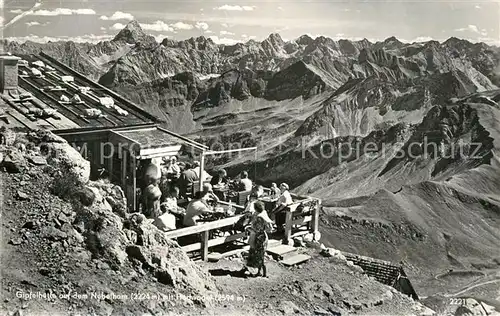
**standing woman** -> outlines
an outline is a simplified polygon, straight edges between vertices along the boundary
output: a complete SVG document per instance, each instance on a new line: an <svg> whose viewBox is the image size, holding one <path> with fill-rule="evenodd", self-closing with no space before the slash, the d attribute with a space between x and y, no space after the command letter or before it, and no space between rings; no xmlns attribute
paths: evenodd
<svg viewBox="0 0 500 316"><path fill-rule="evenodd" d="M159 187L159 179L154 179L152 183L147 186L144 191L144 203L145 207L143 210L143 214L148 218L155 218L161 216L160 204L160 200L162 193Z"/></svg>
<svg viewBox="0 0 500 316"><path fill-rule="evenodd" d="M267 233L272 230L272 221L265 210L264 205L261 201L257 201L254 203L255 215L250 228L249 229L253 235L253 239L250 243L249 255L246 266L259 269L254 276L260 276L267 277L267 270L264 262L268 241L268 237ZM262 268L262 274L260 273Z"/></svg>

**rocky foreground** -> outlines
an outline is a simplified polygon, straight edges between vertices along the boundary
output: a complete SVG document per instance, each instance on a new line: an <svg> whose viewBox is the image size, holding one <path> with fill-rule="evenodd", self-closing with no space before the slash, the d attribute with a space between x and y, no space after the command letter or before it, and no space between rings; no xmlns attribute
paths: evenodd
<svg viewBox="0 0 500 316"><path fill-rule="evenodd" d="M150 224L146 224L142 215L125 213L126 202L122 191L119 187L106 183L89 181L90 164L81 157L77 151L59 137L43 132L25 135L3 130L2 134L7 144L1 146L2 164L4 171L0 174L3 194L2 209L2 314L10 314L20 308L28 314L72 314L76 313L101 315L167 311L181 311L186 308L202 307L211 303L202 298L217 293L216 285L208 273L192 262L176 243L165 238L163 234Z"/></svg>

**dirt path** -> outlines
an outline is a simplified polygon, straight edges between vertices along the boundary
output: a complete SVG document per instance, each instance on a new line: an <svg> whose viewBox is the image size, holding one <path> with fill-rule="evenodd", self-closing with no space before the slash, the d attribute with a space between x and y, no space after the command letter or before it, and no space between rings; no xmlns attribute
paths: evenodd
<svg viewBox="0 0 500 316"><path fill-rule="evenodd" d="M463 294L475 288L476 288L490 284L494 284L495 283L500 282L500 279L495 279L497 280L493 280L482 282L478 284L470 286L465 289L461 290L461 291L454 294L446 294L445 297L455 297Z"/></svg>
<svg viewBox="0 0 500 316"><path fill-rule="evenodd" d="M391 288L375 281L362 274L357 267L350 267L343 263L335 262L330 258L324 258L308 250L313 257L310 261L300 266L288 268L273 260L267 260L268 278L256 277L245 278L238 272L243 266L243 261L239 259L231 260L222 260L217 263L200 263L214 276L223 296L229 297L226 307L230 311L237 311L246 315L271 315L296 314L304 315L319 314L331 315L337 313L345 314L354 312L359 315L406 315L410 313L419 313L415 311L417 304L410 299Z"/></svg>

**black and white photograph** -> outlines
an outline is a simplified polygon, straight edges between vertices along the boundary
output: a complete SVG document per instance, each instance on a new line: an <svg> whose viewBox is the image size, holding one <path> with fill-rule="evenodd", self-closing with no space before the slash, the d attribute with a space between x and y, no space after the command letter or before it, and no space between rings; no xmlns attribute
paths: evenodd
<svg viewBox="0 0 500 316"><path fill-rule="evenodd" d="M313 316L500 316L500 0L0 0L0 316L97 316L145 315Z"/></svg>

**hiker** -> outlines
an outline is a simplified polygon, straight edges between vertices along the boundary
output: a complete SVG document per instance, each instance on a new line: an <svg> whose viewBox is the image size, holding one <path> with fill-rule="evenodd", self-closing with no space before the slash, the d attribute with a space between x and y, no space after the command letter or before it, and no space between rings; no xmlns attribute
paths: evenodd
<svg viewBox="0 0 500 316"><path fill-rule="evenodd" d="M195 199L190 202L187 207L183 222L184 226L193 226L197 225L197 220L199 220L202 215L207 214L214 213L213 207L209 205L210 200L212 200L216 203L220 200L213 193L212 186L209 184L205 184L202 191L196 193Z"/></svg>
<svg viewBox="0 0 500 316"><path fill-rule="evenodd" d="M158 179L156 179L146 187L143 194L144 203L144 207L143 214L148 218L155 218L161 215L160 208L160 199L162 195L161 191L158 185L159 183Z"/></svg>
<svg viewBox="0 0 500 316"><path fill-rule="evenodd" d="M262 271L262 276L267 278L267 270L264 262L266 249L267 249L268 239L267 233L271 231L273 222L272 221L265 210L264 205L260 200L254 203L255 213L251 225L247 228L250 234L249 241L250 248L246 265L242 270L248 270L248 267L259 269L254 276L261 276L261 269Z"/></svg>
<svg viewBox="0 0 500 316"><path fill-rule="evenodd" d="M274 210L271 211L272 215L274 218L277 226L277 230L281 232L284 230L284 227L286 215L284 211L289 205L293 203L293 200L289 192L289 186L285 183L281 183L279 188L281 193L277 201L277 204Z"/></svg>
<svg viewBox="0 0 500 316"><path fill-rule="evenodd" d="M248 177L248 173L247 171L243 171L240 176L239 186L239 190L242 191L251 191L253 186L252 179L251 181Z"/></svg>

